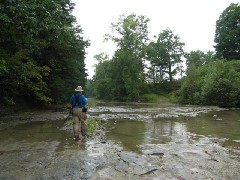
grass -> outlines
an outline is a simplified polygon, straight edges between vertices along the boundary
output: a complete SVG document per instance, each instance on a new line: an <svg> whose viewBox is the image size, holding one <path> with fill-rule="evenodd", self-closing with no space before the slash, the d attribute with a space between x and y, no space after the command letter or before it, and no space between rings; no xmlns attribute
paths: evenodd
<svg viewBox="0 0 240 180"><path fill-rule="evenodd" d="M87 128L88 134L89 135L93 135L93 133L98 126L98 122L94 119L87 119L87 123L88 129ZM72 117L68 117L70 118L67 118L66 122L64 124L68 126L72 125Z"/></svg>
<svg viewBox="0 0 240 180"><path fill-rule="evenodd" d="M148 93L150 94L145 94L141 97L141 101L143 102L150 103L160 103L173 102L171 103L177 102L174 93L165 94L161 95L159 95L152 93Z"/></svg>
<svg viewBox="0 0 240 180"><path fill-rule="evenodd" d="M101 101L94 99L90 99L89 97L88 104L89 107L94 107L96 104L100 102Z"/></svg>
<svg viewBox="0 0 240 180"><path fill-rule="evenodd" d="M157 103L159 100L159 96L155 94L151 94L153 93L149 94L145 94L141 97L141 101L143 102L152 103Z"/></svg>
<svg viewBox="0 0 240 180"><path fill-rule="evenodd" d="M91 135L92 135L95 130L98 126L98 122L94 119L89 119L87 120L88 128L88 134ZM100 102L101 101L94 99L90 99L89 97L88 104L89 108L96 106L96 104Z"/></svg>
<svg viewBox="0 0 240 180"><path fill-rule="evenodd" d="M97 128L98 124L96 120L94 119L88 119L87 123L88 125L88 134L91 135L92 135L96 128Z"/></svg>

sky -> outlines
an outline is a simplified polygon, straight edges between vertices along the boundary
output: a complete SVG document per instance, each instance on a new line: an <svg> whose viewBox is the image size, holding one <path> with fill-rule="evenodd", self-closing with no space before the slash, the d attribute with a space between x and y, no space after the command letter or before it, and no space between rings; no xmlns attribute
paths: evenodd
<svg viewBox="0 0 240 180"><path fill-rule="evenodd" d="M209 50L213 51L216 22L223 11L232 3L240 3L240 0L71 0L76 4L73 13L77 20L78 25L82 26L83 32L83 36L85 40L90 40L91 45L86 50L86 57L85 62L89 79L94 75L94 64L98 63L94 59L94 55L104 52L108 54L111 57L116 49L115 45L111 42L103 42L103 38L105 34L111 34L111 23L117 23L121 14L131 14L142 15L151 20L148 22L149 40L154 40L154 35L158 35L163 29L171 29L175 35L178 35L185 44L185 51L189 52L193 50L200 50L205 52Z"/></svg>

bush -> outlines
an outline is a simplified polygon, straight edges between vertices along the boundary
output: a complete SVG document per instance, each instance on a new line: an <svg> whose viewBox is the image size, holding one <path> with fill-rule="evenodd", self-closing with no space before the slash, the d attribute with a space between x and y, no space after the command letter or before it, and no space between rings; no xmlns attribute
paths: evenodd
<svg viewBox="0 0 240 180"><path fill-rule="evenodd" d="M155 94L144 94L144 95L140 97L140 101L143 102L151 103L155 103L159 102L159 96Z"/></svg>
<svg viewBox="0 0 240 180"><path fill-rule="evenodd" d="M213 62L201 67L189 67L187 75L184 80L181 88L178 93L178 99L180 103L187 104L193 104L212 105L216 105L222 107L240 107L240 60L232 61L226 61L222 60L220 61Z"/></svg>
<svg viewBox="0 0 240 180"><path fill-rule="evenodd" d="M178 100L180 103L187 104L201 104L201 90L202 84L203 82L202 77L204 77L204 71L202 71L202 69L197 67L194 65L193 65L189 67L187 71L187 77L186 77L183 79L181 87L177 94L178 94Z"/></svg>
<svg viewBox="0 0 240 180"><path fill-rule="evenodd" d="M240 62L238 61L232 61L228 62L221 61L214 63L208 71L210 71L209 76L205 78L205 82L202 88L202 94L204 98L206 104L215 105L217 105L221 107L235 107L239 106L240 100L240 71L236 68L240 66Z"/></svg>

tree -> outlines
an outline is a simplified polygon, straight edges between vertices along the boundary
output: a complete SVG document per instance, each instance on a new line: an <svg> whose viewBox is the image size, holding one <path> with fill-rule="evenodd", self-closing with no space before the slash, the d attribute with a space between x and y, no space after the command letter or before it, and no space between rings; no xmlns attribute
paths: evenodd
<svg viewBox="0 0 240 180"><path fill-rule="evenodd" d="M145 82L144 66L145 52L146 43L148 40L148 35L147 24L149 20L144 16L138 16L134 14L129 15L122 15L117 23L112 23L112 28L113 32L117 32L117 35L106 35L106 40L111 40L117 44L117 49L112 59L111 68L112 73L111 74L113 88L112 91L115 100L126 100L126 98L129 100L138 100Z"/></svg>
<svg viewBox="0 0 240 180"><path fill-rule="evenodd" d="M94 84L94 93L96 98L107 100L111 98L111 90L112 92L111 85L111 69L110 71L111 66L111 62L109 59L108 55L104 53L101 53L94 56L94 57L98 62L98 63L95 67L95 74L93 78Z"/></svg>
<svg viewBox="0 0 240 180"><path fill-rule="evenodd" d="M157 37L157 38L156 42L154 42L150 43L150 52L148 56L152 65L158 67L159 71L159 74L161 78L166 74L168 75L168 78L169 80L171 84L173 80L173 76L180 72L181 68L182 58L184 57L185 53L183 49L185 44L184 43L180 41L180 37L176 35L174 35L172 31L168 29L167 30L163 30Z"/></svg>
<svg viewBox="0 0 240 180"><path fill-rule="evenodd" d="M75 5L69 0L46 0L42 1L28 0L15 1L4 0L0 2L0 77L1 95L0 99L1 104L11 104L24 102L37 104L56 103L66 102L73 88L79 84L80 79L83 85L86 81L85 65L84 60L85 52L85 48L89 45L88 42L83 40L81 27L76 24L75 17L70 14Z"/></svg>
<svg viewBox="0 0 240 180"><path fill-rule="evenodd" d="M208 74L209 75L205 77L204 85L203 83L202 90L202 95L204 99L204 104L217 105L221 107L240 107L240 62L237 60L233 60L229 62L222 61L218 61L207 67Z"/></svg>
<svg viewBox="0 0 240 180"><path fill-rule="evenodd" d="M215 46L217 57L221 59L232 60L239 60L240 58L240 5L238 4L233 4L233 3L223 11L216 23L215 41L216 45Z"/></svg>
<svg viewBox="0 0 240 180"><path fill-rule="evenodd" d="M206 64L215 59L214 54L214 52L210 51L209 51L205 53L203 51L199 50L195 51L192 51L186 55L187 59L186 57L186 62L188 67L192 65L193 64L197 66L202 66Z"/></svg>
<svg viewBox="0 0 240 180"><path fill-rule="evenodd" d="M179 91L179 99L181 103L188 104L216 105L222 107L240 107L240 64L239 60L235 60L229 61L220 60L218 61L214 61L207 64L203 66L198 67L193 64L188 68L187 74Z"/></svg>
<svg viewBox="0 0 240 180"><path fill-rule="evenodd" d="M187 72L187 76L183 78L183 83L182 81L181 87L178 92L178 98L180 103L187 104L196 104L198 105L203 103L202 99L201 90L201 89L203 85L203 78L205 74L204 74L205 72L199 67L194 64L192 64L188 67Z"/></svg>
<svg viewBox="0 0 240 180"><path fill-rule="evenodd" d="M164 79L165 73L165 63L166 62L162 61L161 54L159 53L161 50L161 44L156 42L152 42L154 41L150 42L147 48L147 58L150 63L150 67L148 67L148 70L150 82L152 82L154 86L160 81Z"/></svg>

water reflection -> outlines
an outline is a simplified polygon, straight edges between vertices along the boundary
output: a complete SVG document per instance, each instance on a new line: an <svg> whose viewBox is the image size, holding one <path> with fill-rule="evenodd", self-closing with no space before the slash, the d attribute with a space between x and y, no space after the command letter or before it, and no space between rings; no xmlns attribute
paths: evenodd
<svg viewBox="0 0 240 180"><path fill-rule="evenodd" d="M193 143L203 137L207 137L212 140L213 143L219 143L223 146L230 146L234 148L240 148L240 111L236 110L231 110L227 111L214 111L206 113L201 114L195 117L188 117L166 118L154 119L146 121L139 120L139 121L123 119L119 119L109 120L106 127L106 139L122 145L124 150L131 151L139 152L141 151L140 147L144 146L146 144L155 144L178 143Z"/></svg>
<svg viewBox="0 0 240 180"><path fill-rule="evenodd" d="M185 135L187 131L187 126L183 123L175 122L171 120L158 120L147 122L141 121L137 121L123 120L119 119L118 121L114 120L108 122L106 128L106 134L107 140L110 140L119 143L123 146L124 150L140 152L139 146L146 144L163 144L168 143L173 141L176 142L178 141L179 137L185 137L187 141L188 136L182 136ZM183 138L180 139L183 140Z"/></svg>
<svg viewBox="0 0 240 180"><path fill-rule="evenodd" d="M240 120L239 122L240 116L240 111L222 111L218 112L212 112L193 118L189 121L187 121L188 129L188 131L194 133L203 135L208 136L212 136L220 138L224 138L232 140L239 140L240 138ZM213 116L216 115L216 117Z"/></svg>
<svg viewBox="0 0 240 180"><path fill-rule="evenodd" d="M10 127L0 131L0 148L6 146L10 144L14 144L18 145L20 143L28 143L30 147L32 143L39 142L57 142L58 144L57 148L56 149L57 152L61 151L65 149L85 149L85 145L86 144L73 141L72 135L71 131L62 130L62 129L58 126L62 124L62 121L47 121L43 122L34 122L16 125L15 127Z"/></svg>
<svg viewBox="0 0 240 180"><path fill-rule="evenodd" d="M182 106L167 108L153 107L156 105L142 104L123 104L112 104L109 106L98 107L88 113L92 116L97 117L102 120L102 115L106 115L106 108L108 116L104 116L106 122L106 139L112 141L121 145L124 150L130 151L141 152L141 147L147 144L185 143L194 143L204 136L213 140L213 142L219 142L223 146L230 146L236 148L240 147L240 110L209 111L208 106L206 113L194 113L194 117L185 115L195 111L200 112L205 108L197 107L180 107ZM4 147L7 145L22 142L26 142L30 144L33 142L59 142L56 151L61 151L65 149L86 149L85 145L81 144L78 144L72 140L72 132L70 131L62 130L57 128L63 121L46 121L44 122L33 122L19 125L0 130L0 148ZM173 118L172 116L174 110L175 115Z"/></svg>
<svg viewBox="0 0 240 180"><path fill-rule="evenodd" d="M13 141L17 141L24 140L29 142L42 141L50 141L59 140L65 139L68 133L64 132L57 128L60 122L54 121L46 121L44 122L36 122L21 124L18 125L13 128L11 127L1 131L0 141L7 140Z"/></svg>
<svg viewBox="0 0 240 180"><path fill-rule="evenodd" d="M113 140L113 141L121 143L121 144L125 150L135 151L139 151L138 150L137 146L142 143L145 131L145 123L140 121L136 121L120 120L120 118L117 122L116 124L115 121L109 121L106 126L106 127L107 140Z"/></svg>

